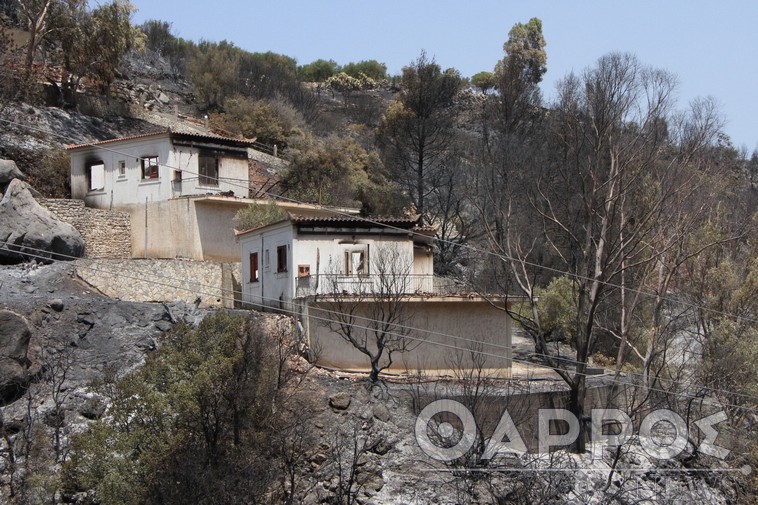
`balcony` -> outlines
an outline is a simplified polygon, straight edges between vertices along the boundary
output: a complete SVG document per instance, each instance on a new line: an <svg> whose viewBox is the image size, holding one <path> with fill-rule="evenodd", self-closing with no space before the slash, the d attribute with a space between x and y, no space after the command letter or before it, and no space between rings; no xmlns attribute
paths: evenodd
<svg viewBox="0 0 758 505"><path fill-rule="evenodd" d="M193 195L217 194L222 193L232 193L237 196L248 197L248 181L243 179L225 178L214 179L206 177L187 177L180 179L176 179L172 181L172 190L175 197Z"/></svg>
<svg viewBox="0 0 758 505"><path fill-rule="evenodd" d="M320 295L366 295L377 294L434 295L450 295L465 292L465 285L450 279L428 275L353 275L331 274L313 275L297 277L296 292L296 298Z"/></svg>

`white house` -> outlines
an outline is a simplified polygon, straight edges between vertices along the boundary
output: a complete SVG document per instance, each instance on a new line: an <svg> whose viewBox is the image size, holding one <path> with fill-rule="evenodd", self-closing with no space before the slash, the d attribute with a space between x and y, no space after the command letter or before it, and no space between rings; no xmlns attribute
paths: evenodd
<svg viewBox="0 0 758 505"><path fill-rule="evenodd" d="M168 131L143 134L68 147L71 159L71 189L73 198L84 200L87 206L98 208L119 208L191 195L224 193L247 197L249 189L248 149L252 149L253 141L206 134Z"/></svg>
<svg viewBox="0 0 758 505"><path fill-rule="evenodd" d="M88 207L123 210L131 214L131 253L133 257L166 258L183 258L229 262L239 262L239 249L234 232L233 219L237 211L249 205L268 201L249 197L272 185L270 180L260 178L253 166L268 155L253 150L253 141L212 135L169 131L144 134L67 147L71 158L71 178L72 198L84 200ZM285 210L305 215L325 215L326 211L315 205L278 202ZM338 209L346 213L357 213L358 209Z"/></svg>
<svg viewBox="0 0 758 505"><path fill-rule="evenodd" d="M367 370L368 364L365 356L329 328L329 315L345 308L341 301L349 300L360 319L376 312L376 308L387 304L388 290L403 296L404 326L410 328L406 336L414 342L409 351L395 357L389 370L402 371L423 369L428 372L448 373L457 357L470 365L473 352L488 356L486 367L501 373L511 370L511 320L502 309L507 300L464 293L453 282L433 276L433 228L417 226L417 218L397 217L363 218L356 216L309 217L290 215L287 219L238 233L241 258L242 302L253 308L284 311L300 317L310 346L319 349L318 360L320 364L346 370Z"/></svg>
<svg viewBox="0 0 758 505"><path fill-rule="evenodd" d="M432 291L433 274L432 243L432 230L417 228L415 218L376 218L369 221L356 216L309 217L300 215L292 215L283 221L238 233L242 256L243 301L254 306L290 309L293 299L328 293L333 287L332 282L338 282L341 290L351 289L359 282L370 278L376 273L371 271L372 259L383 248L391 247L397 251L398 262L407 270L407 277L416 283L417 290Z"/></svg>

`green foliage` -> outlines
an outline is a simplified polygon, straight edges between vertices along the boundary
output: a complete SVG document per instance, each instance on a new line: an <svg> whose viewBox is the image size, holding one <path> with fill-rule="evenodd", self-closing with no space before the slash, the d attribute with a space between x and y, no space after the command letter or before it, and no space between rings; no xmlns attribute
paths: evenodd
<svg viewBox="0 0 758 505"><path fill-rule="evenodd" d="M476 74L471 77L471 83L485 93L489 90L495 88L496 82L495 75L491 72L483 71Z"/></svg>
<svg viewBox="0 0 758 505"><path fill-rule="evenodd" d="M334 75L339 71L339 65L333 60L318 59L318 60L302 66L298 68L298 73L301 79L306 82L316 82L320 83L325 81Z"/></svg>
<svg viewBox="0 0 758 505"><path fill-rule="evenodd" d="M383 166L376 152L368 152L353 141L334 137L320 143L311 137L305 137L291 148L291 163L283 177L288 196L300 200L327 205L362 206L374 212L389 212L397 207L398 199L394 191L394 187L385 177Z"/></svg>
<svg viewBox="0 0 758 505"><path fill-rule="evenodd" d="M255 138L260 142L267 145L276 145L283 149L288 145L290 137L300 133L299 124L302 120L291 106L280 101L256 100L240 95L236 95L224 101L223 112L211 113L209 125L220 130L226 134L234 134L249 138Z"/></svg>
<svg viewBox="0 0 758 505"><path fill-rule="evenodd" d="M274 426L286 427L284 419L276 420L276 412L284 409L277 401L281 363L277 359L276 342L267 340L260 326L252 320L221 312L205 318L196 330L182 323L166 334L161 348L148 356L144 366L103 389L111 401L107 416L93 424L86 433L73 437L70 458L63 467L66 491L94 490L97 502L102 504L161 503L254 503L262 499L276 471L275 452L278 438Z"/></svg>
<svg viewBox="0 0 758 505"><path fill-rule="evenodd" d="M154 52L165 58L169 63L174 71L183 73L186 68L187 62L191 59L196 48L194 43L175 36L171 32L171 23L157 20L147 20L139 28L144 35L146 49Z"/></svg>
<svg viewBox="0 0 758 505"><path fill-rule="evenodd" d="M144 47L144 41L142 32L132 26L130 18L135 9L128 0L113 0L94 9L91 14L91 29L87 42L94 53L95 59L91 63L92 73L101 80L105 89L108 90L115 77L116 71L127 52L132 49L140 49Z"/></svg>
<svg viewBox="0 0 758 505"><path fill-rule="evenodd" d="M540 323L548 338L560 339L564 337L573 342L575 338L576 320L578 308L577 303L576 282L566 276L555 277L544 289L538 291L538 311Z"/></svg>
<svg viewBox="0 0 758 505"><path fill-rule="evenodd" d="M235 214L234 221L235 230L247 230L274 223L286 219L288 216L287 212L280 207L273 201L265 205L253 204L240 210Z"/></svg>
<svg viewBox="0 0 758 505"><path fill-rule="evenodd" d="M362 75L374 81L381 81L387 79L387 68L385 64L372 59L373 60L363 60L356 63L352 62L347 64L342 67L341 71L350 76L361 80Z"/></svg>
<svg viewBox="0 0 758 505"><path fill-rule="evenodd" d="M232 96L237 90L237 83L239 76L239 68L240 50L231 43L224 41L217 44L203 41L198 45L195 56L188 66L189 79L192 83L204 106L210 109L219 109L226 98Z"/></svg>
<svg viewBox="0 0 758 505"><path fill-rule="evenodd" d="M547 69L546 65L547 55L545 50L546 42L542 33L542 21L538 18L531 18L527 24L516 23L509 32L509 37L503 48L506 54L501 66L498 70L507 74L518 74L526 82L537 84L541 81Z"/></svg>
<svg viewBox="0 0 758 505"><path fill-rule="evenodd" d="M346 94L355 91L373 89L377 85L376 81L364 74L359 74L356 78L343 72L341 72L327 79L326 84L332 90Z"/></svg>

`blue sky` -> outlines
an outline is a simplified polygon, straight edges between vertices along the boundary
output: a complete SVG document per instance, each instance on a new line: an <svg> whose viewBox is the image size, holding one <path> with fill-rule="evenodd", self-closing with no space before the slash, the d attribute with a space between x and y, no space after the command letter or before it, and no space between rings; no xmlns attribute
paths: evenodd
<svg viewBox="0 0 758 505"><path fill-rule="evenodd" d="M717 98L726 122L725 130L737 147L745 146L750 152L758 146L758 0L742 0L717 3L698 0L573 1L387 0L295 0L263 1L218 0L207 2L168 0L131 0L139 9L133 19L137 24L149 18L171 22L174 34L193 40L230 41L248 51L272 51L294 57L301 65L322 57L344 63L372 58L384 63L394 75L418 56L422 48L443 67L456 67L465 77L489 69L503 56L502 46L512 25L536 17L542 19L548 54L548 70L542 88L548 101L554 94L555 82L572 70L579 73L609 51L633 52L643 63L665 69L678 76L680 108L699 95Z"/></svg>

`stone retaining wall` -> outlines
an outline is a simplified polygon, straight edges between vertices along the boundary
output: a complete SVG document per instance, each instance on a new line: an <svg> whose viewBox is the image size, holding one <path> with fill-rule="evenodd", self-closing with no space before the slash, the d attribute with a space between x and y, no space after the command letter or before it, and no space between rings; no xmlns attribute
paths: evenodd
<svg viewBox="0 0 758 505"><path fill-rule="evenodd" d="M222 263L177 259L83 259L76 261L77 275L85 282L109 297L127 301L144 302L171 302L180 300L190 303L196 303L199 297L201 307L223 307L232 308L239 305L240 263Z"/></svg>
<svg viewBox="0 0 758 505"><path fill-rule="evenodd" d="M68 223L75 227L83 237L85 244L85 258L131 258L131 227L129 214L125 212L97 209L85 207L84 201L71 199L41 199L40 203L58 216L61 221Z"/></svg>

